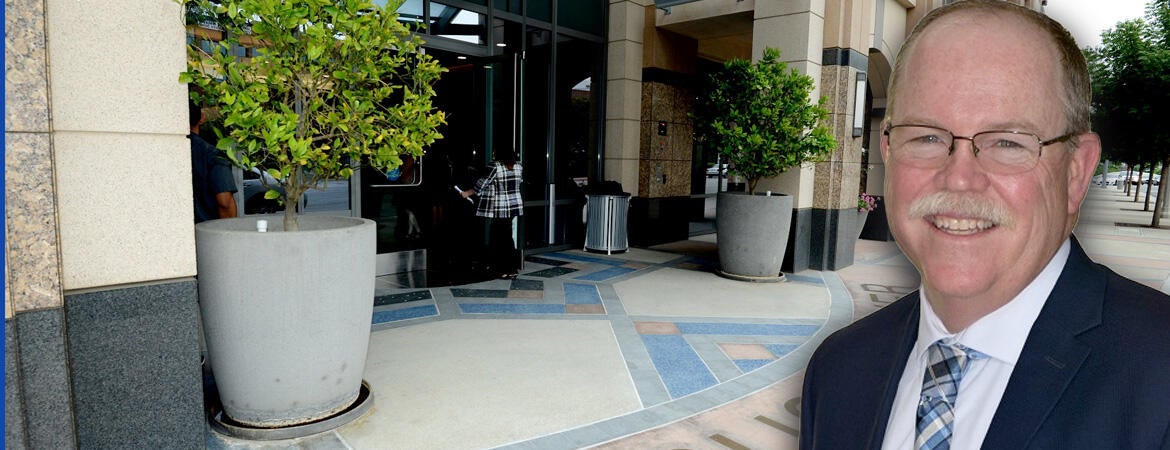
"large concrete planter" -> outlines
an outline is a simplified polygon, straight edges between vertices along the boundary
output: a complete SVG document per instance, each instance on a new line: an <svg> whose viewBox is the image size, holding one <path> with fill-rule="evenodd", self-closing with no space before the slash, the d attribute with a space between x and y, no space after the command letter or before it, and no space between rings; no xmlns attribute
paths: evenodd
<svg viewBox="0 0 1170 450"><path fill-rule="evenodd" d="M750 195L738 192L722 192L718 194L716 211L718 250L721 267L720 275L737 280L764 282L784 281L781 271L790 229L793 203L792 197L785 195Z"/></svg>
<svg viewBox="0 0 1170 450"><path fill-rule="evenodd" d="M301 215L299 232L284 232L281 216L267 216L269 232L257 232L256 217L215 220L196 225L196 234L200 304L209 359L216 381L225 414L233 420L253 427L276 427L302 424L327 417L347 408L358 397L368 348L374 291L375 251L375 223L369 220L349 217Z"/></svg>

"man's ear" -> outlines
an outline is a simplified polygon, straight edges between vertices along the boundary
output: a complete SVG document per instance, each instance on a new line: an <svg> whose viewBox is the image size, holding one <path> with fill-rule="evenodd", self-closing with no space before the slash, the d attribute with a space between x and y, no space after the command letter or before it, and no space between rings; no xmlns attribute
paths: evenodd
<svg viewBox="0 0 1170 450"><path fill-rule="evenodd" d="M1088 186L1099 161L1101 152L1101 144L1099 136L1095 133L1089 132L1076 137L1077 141L1077 147L1071 151L1070 156L1068 175L1068 203L1068 214L1076 214L1087 194Z"/></svg>

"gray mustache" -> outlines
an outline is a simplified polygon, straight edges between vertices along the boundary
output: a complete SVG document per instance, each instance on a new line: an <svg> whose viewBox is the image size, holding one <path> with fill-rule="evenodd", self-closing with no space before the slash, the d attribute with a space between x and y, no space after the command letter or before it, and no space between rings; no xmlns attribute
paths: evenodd
<svg viewBox="0 0 1170 450"><path fill-rule="evenodd" d="M960 195L946 192L938 192L916 199L910 204L909 213L910 217L916 219L938 214L955 215L963 217L987 220L999 226L1010 227L1014 222L1010 213L1000 206L988 200L976 197Z"/></svg>

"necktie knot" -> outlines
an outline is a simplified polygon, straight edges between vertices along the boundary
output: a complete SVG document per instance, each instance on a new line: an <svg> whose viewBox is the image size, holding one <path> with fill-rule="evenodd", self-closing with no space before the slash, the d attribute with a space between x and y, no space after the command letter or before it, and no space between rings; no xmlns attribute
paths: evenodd
<svg viewBox="0 0 1170 450"><path fill-rule="evenodd" d="M928 349L928 360L923 379L923 384L918 411L916 446L919 450L938 450L949 449L950 440L953 430L954 415L953 411L960 382L969 360L979 357L978 353L960 345L947 345L940 340L933 343Z"/></svg>

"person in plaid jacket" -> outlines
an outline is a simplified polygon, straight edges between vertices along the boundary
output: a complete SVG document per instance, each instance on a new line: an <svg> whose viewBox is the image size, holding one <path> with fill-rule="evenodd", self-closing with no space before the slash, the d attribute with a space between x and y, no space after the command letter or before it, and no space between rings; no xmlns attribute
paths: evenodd
<svg viewBox="0 0 1170 450"><path fill-rule="evenodd" d="M523 215L523 202L520 190L523 168L512 152L501 152L493 163L491 171L488 175L476 181L474 188L462 191L461 195L464 199L476 194L479 198L477 205L476 216L483 218L489 230L486 259L489 271L497 272L501 278L515 278L520 267L520 260L512 234L512 225L514 218Z"/></svg>

